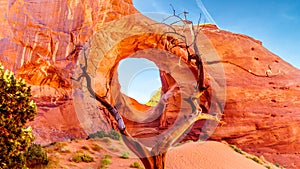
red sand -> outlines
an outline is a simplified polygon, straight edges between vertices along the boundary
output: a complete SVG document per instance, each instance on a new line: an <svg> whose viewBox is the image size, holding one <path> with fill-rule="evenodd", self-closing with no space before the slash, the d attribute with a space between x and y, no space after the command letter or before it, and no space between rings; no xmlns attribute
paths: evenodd
<svg viewBox="0 0 300 169"><path fill-rule="evenodd" d="M251 160L236 152L232 149L226 145L218 142L209 141L201 143L197 142L185 144L181 146L175 148L168 153L167 160L167 167L170 169L266 169L265 167Z"/></svg>
<svg viewBox="0 0 300 169"><path fill-rule="evenodd" d="M229 146L222 143L211 141L201 143L197 142L186 143L174 148L167 153L167 169L266 169L265 167L255 162L236 152L231 148ZM48 155L51 159L55 158L58 163L51 167L46 168L49 169L62 169L66 168L75 169L80 169L84 168L89 169L97 169L100 165L101 161L106 154L111 154L112 158L111 159L112 163L107 166L112 169L130 169L129 165L136 161L137 161L141 164L140 160L135 158L125 159L120 158L120 155L124 153L129 151L121 142L111 140L111 142L107 143L98 140L78 140L67 143L65 149L72 151L67 153L52 151L55 147L51 148L47 148ZM70 161L71 157L78 151L83 151L93 157L95 161L90 163L81 162L79 163L75 163ZM90 147L94 144L97 144L106 149L106 150L103 149L99 151L87 150L82 149L82 146ZM134 157L133 153L130 152L130 157ZM118 153L114 152L118 149ZM277 167L272 167L274 169Z"/></svg>

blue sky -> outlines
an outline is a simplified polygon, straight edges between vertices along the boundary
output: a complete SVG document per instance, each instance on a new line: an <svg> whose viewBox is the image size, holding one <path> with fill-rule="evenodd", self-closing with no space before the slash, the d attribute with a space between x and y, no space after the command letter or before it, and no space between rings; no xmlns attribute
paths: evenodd
<svg viewBox="0 0 300 169"><path fill-rule="evenodd" d="M219 28L233 32L248 35L263 42L263 45L269 50L282 58L300 70L300 10L300 1L296 0L226 0L222 1L218 0L158 0L150 0L146 1L142 0L133 0L134 5L140 12L145 13L153 12L154 13L172 13L172 10L169 4L173 5L177 12L181 12L185 10L189 12L188 18L196 22L198 21L200 11L202 14L203 22L206 15L205 21L216 24ZM151 17L155 16L152 14L147 14Z"/></svg>
<svg viewBox="0 0 300 169"><path fill-rule="evenodd" d="M136 99L139 102L144 104L144 103L148 102L152 95L154 95L157 91L160 86L161 88L161 83L159 74L159 70L157 66L152 62L146 59L140 58L139 59L133 58L126 58L128 59L121 60L118 67L118 79L121 85L121 92L132 98Z"/></svg>
<svg viewBox="0 0 300 169"><path fill-rule="evenodd" d="M155 20L160 21L168 16L173 12L169 4L172 4L177 12L182 12L185 10L189 12L188 19L197 23L201 12L201 23L206 22L215 24L221 29L237 33L245 34L263 42L263 45L269 50L282 58L300 70L300 11L300 0L226 0L222 1L218 0L145 0L133 0L133 3L138 10L148 16ZM130 59L121 63L119 69L123 69L119 73L119 80L121 84L121 91L143 103L147 102L152 94L162 85L159 80L159 72L154 63L139 59L139 60Z"/></svg>

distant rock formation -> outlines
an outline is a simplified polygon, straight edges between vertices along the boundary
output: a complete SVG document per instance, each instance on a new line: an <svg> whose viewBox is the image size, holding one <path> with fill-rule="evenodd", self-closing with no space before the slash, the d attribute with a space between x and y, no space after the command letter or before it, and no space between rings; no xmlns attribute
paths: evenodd
<svg viewBox="0 0 300 169"><path fill-rule="evenodd" d="M55 141L87 136L85 127L87 126L93 131L107 128L105 110L98 112L98 106L91 107L87 112L94 112L87 117L83 111L79 117L75 104L79 104L75 97L80 96L80 92L74 91L74 82L69 78L73 76L78 59L82 54L82 50L86 43L91 47L97 46L95 38L101 38L101 30L106 29L105 36L110 37L105 43L109 46L114 44L121 34L119 29L132 28L136 25L141 26L153 21L141 16L129 22L114 22L125 16L138 13L130 0L89 1L67 0L54 1L46 0L39 2L31 0L0 1L1 14L0 19L0 60L6 68L14 71L18 77L24 78L26 82L32 85L33 97L38 106L38 116L32 124L37 142L45 144ZM206 53L206 45L213 45L221 60L215 60L207 59L207 65L222 64L224 68L226 83L226 101L224 115L222 120L227 123L217 127L210 139L215 140L225 140L240 147L244 150L257 155L262 155L272 162L281 164L289 168L300 168L300 71L284 61L263 47L261 42L247 36L233 33L222 30L213 25L204 25L201 32L210 40L211 44L203 44L203 57ZM104 71L113 70L120 59L128 57L133 51L146 49L156 44L154 34L144 34L129 38L125 41L121 41L108 53L101 53L112 55L119 54L115 60L107 57L97 70L99 74L96 78L96 90L100 95L105 95L107 90L106 82L114 76ZM185 139L196 139L201 138L201 129L204 123L198 121ZM167 73L162 76L162 90L165 94L176 81ZM177 108L176 99L181 99L177 87L172 90L173 97L168 98L169 110ZM127 102L140 111L149 110L148 106L141 105L128 98ZM178 114L169 113L165 118L165 125L172 123ZM169 66L175 65L179 62L162 62L162 67ZM142 130L138 131L132 128L132 132L137 135L148 135ZM178 49L174 49L173 54L183 58L183 53ZM213 77L218 79L218 72L208 72ZM148 42L141 45L135 44L136 40ZM121 54L117 50L119 46L124 47ZM118 26L108 27L115 23L123 25ZM263 76L278 74L278 76L270 77ZM149 130L153 131L150 124ZM118 89L117 84L114 89ZM88 120L84 118L93 118ZM102 124L98 126L94 124Z"/></svg>

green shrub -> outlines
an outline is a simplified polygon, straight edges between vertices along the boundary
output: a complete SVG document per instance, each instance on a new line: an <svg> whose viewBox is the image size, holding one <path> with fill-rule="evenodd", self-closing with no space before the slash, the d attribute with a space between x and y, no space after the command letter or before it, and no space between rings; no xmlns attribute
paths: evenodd
<svg viewBox="0 0 300 169"><path fill-rule="evenodd" d="M86 163L91 162L95 161L94 160L94 158L84 153L80 153L82 154L76 154L71 158L72 160L73 161L77 163L82 162L88 162Z"/></svg>
<svg viewBox="0 0 300 169"><path fill-rule="evenodd" d="M101 130L103 131L98 131L95 133L89 134L88 138L101 138L106 137L106 135L105 131Z"/></svg>
<svg viewBox="0 0 300 169"><path fill-rule="evenodd" d="M259 164L263 164L262 160L255 156L247 156L247 158L251 159L257 163Z"/></svg>
<svg viewBox="0 0 300 169"><path fill-rule="evenodd" d="M48 160L47 154L42 148L39 144L32 144L24 154L24 155L26 159L26 163L28 167L33 167L37 165L47 165L49 161Z"/></svg>
<svg viewBox="0 0 300 169"><path fill-rule="evenodd" d="M1 62L0 65L0 137L0 168L5 169L26 168L26 160L23 153L27 150L34 138L31 131L31 127L26 128L26 123L30 121L34 120L36 113L36 104L30 100L31 94L31 90L30 86L27 86L24 80L20 79L16 79L13 73L7 70L5 72Z"/></svg>
<svg viewBox="0 0 300 169"><path fill-rule="evenodd" d="M234 151L235 151L243 155L245 154L242 150L234 145L230 144L230 147L234 149Z"/></svg>
<svg viewBox="0 0 300 169"><path fill-rule="evenodd" d="M112 163L111 158L113 156L109 155L105 155L105 156L102 160L100 166L97 168L102 169L107 169L108 168L107 164L108 165Z"/></svg>
<svg viewBox="0 0 300 169"><path fill-rule="evenodd" d="M108 133L104 133L106 132L102 130L100 131L94 132L96 133L89 134L88 138L101 138L108 137L115 140L119 140L120 139L120 135L117 131L113 130L112 130Z"/></svg>
<svg viewBox="0 0 300 169"><path fill-rule="evenodd" d="M120 156L120 158L127 159L129 158L129 152L126 152Z"/></svg>
<svg viewBox="0 0 300 169"><path fill-rule="evenodd" d="M132 165L131 163L129 167L132 168L144 169L144 167L142 167L140 163L136 162L135 161Z"/></svg>
<svg viewBox="0 0 300 169"><path fill-rule="evenodd" d="M277 163L274 164L274 165L279 168L282 169L286 169L284 167Z"/></svg>
<svg viewBox="0 0 300 169"><path fill-rule="evenodd" d="M108 158L104 158L103 160L102 158L101 164L106 165L108 165L112 163L110 159Z"/></svg>
<svg viewBox="0 0 300 169"><path fill-rule="evenodd" d="M120 136L119 132L115 131L116 130L112 130L108 133L108 137L115 140L120 140Z"/></svg>

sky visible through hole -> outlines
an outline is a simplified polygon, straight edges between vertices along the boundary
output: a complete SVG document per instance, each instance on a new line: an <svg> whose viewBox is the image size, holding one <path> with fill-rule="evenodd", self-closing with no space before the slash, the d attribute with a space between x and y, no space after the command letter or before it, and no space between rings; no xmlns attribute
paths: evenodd
<svg viewBox="0 0 300 169"><path fill-rule="evenodd" d="M296 0L256 0L246 1L228 0L224 1L214 0L151 0L147 1L143 0L133 0L133 3L136 8L145 15L159 22L164 18L163 16L171 16L173 11L169 4L173 5L177 13L188 11L188 19L194 21L192 22L197 23L201 12L201 23L207 22L215 24L221 29L222 29L237 33L245 34L261 41L266 48L294 66L300 69L300 52L299 48L300 44L300 9L300 1Z"/></svg>
<svg viewBox="0 0 300 169"><path fill-rule="evenodd" d="M159 74L159 70L155 63L147 59L141 58L128 58L120 61L118 69L118 79L121 86L121 92L126 95L136 100L140 103L144 104L148 102L150 99L152 95L154 95L161 86L161 82Z"/></svg>

